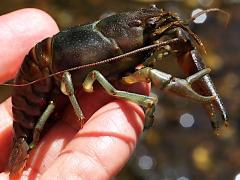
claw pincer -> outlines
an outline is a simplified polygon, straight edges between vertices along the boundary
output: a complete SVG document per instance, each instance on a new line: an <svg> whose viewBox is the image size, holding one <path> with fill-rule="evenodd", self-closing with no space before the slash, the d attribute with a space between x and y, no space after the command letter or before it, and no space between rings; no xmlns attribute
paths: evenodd
<svg viewBox="0 0 240 180"><path fill-rule="evenodd" d="M204 103L203 105L206 110L211 118L211 124L214 130L218 133L217 131L219 130L220 126L219 116L219 112L224 123L226 127L228 124L228 119L226 111L224 107L221 99L217 92L212 80L208 74L207 74L202 78L193 83L193 88L194 86L195 91L203 95L204 96L215 96L215 100L211 101L212 102ZM186 53L179 54L178 57L178 61L186 75L190 75L202 70L202 69L207 68L206 67L199 53L196 49L194 49Z"/></svg>

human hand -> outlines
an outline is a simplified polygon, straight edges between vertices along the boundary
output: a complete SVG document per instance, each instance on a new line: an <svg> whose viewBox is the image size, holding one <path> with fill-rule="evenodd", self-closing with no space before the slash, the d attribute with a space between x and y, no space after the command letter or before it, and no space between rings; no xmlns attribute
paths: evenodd
<svg viewBox="0 0 240 180"><path fill-rule="evenodd" d="M30 157L28 161L22 179L34 179L37 177L44 179L53 179L53 177L57 179L109 179L116 175L126 163L133 152L137 139L142 131L143 125L144 114L140 107L130 102L115 99L106 94L100 87L95 92L89 94L81 91L77 91L77 98L88 121L80 131L78 128L77 119L71 106L67 107L60 121L56 123L42 139L36 148L30 152ZM58 32L58 28L53 20L44 12L34 9L23 9L6 15L0 16L0 35L1 39L0 44L0 83L13 78L23 59L31 47L41 40ZM6 168L12 144L12 124L11 103L9 99L0 105L0 172L0 179L8 179L8 172L3 172ZM134 92L145 94L149 94L149 86L143 83L141 83L131 86L125 87L116 83L114 86L121 89L127 88Z"/></svg>

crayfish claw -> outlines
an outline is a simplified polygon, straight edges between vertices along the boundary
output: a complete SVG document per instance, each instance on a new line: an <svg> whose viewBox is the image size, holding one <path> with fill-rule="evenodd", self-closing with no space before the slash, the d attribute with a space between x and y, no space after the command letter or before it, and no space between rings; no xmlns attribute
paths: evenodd
<svg viewBox="0 0 240 180"><path fill-rule="evenodd" d="M193 49L184 53L178 55L178 62L181 66L185 73L185 74L189 76L189 78L185 79L190 83L195 82L192 84L195 90L195 92L202 94L204 96L211 96L211 95L215 97L215 100L214 100L210 102L203 103L203 106L207 111L211 120L211 123L214 130L216 132L219 126L216 123L220 124L220 118L224 122L225 126L228 126L228 116L221 99L217 92L217 91L209 75L205 69L207 69L203 60L199 52L191 43L191 41L187 41L192 45ZM196 75L198 73L204 70L206 73L204 72L202 78L198 79Z"/></svg>
<svg viewBox="0 0 240 180"><path fill-rule="evenodd" d="M200 77L207 72L203 71L199 71L201 72L196 75L195 77L193 74L190 78L190 82L189 81L188 79L184 80L186 79L173 78L165 88L166 90L175 94L179 96L181 96L198 102L203 103L216 100L216 97L214 96L204 96L198 93L191 87L191 83L190 83L194 78L195 81L196 77Z"/></svg>
<svg viewBox="0 0 240 180"><path fill-rule="evenodd" d="M211 125L213 129L215 134L218 135L220 135L221 124L222 124L220 120L221 120L220 115L222 118L222 120L226 128L227 127L229 126L228 119L224 117L224 112L222 113L219 109L219 107L217 103L216 105L216 101L214 101L210 103L206 103L205 106L204 104L205 108L209 114L210 118ZM219 112L221 113L223 114L219 114Z"/></svg>
<svg viewBox="0 0 240 180"><path fill-rule="evenodd" d="M207 74L208 74L212 71L211 70L210 68L206 68L202 70L186 78L187 81L191 84L196 81L200 79Z"/></svg>

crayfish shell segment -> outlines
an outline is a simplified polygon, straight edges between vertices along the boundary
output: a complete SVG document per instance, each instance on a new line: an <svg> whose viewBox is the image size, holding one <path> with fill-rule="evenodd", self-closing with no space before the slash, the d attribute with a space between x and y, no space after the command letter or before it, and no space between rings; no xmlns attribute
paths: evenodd
<svg viewBox="0 0 240 180"><path fill-rule="evenodd" d="M19 179L22 174L23 171L26 164L27 160L29 156L28 152L29 150L29 146L23 137L19 137L14 143L13 149L10 155L9 163L8 166L10 174L10 179Z"/></svg>

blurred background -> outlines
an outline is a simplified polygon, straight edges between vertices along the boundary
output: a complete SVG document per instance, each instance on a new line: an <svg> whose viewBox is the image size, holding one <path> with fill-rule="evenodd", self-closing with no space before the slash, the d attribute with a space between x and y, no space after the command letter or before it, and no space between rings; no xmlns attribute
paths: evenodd
<svg viewBox="0 0 240 180"><path fill-rule="evenodd" d="M228 22L225 15L218 12L214 13L209 13L190 25L192 30L199 35L205 46L208 54L204 56L206 64L212 69L211 76L216 85L217 89L223 100L230 117L230 127L221 131L221 135L217 137L211 129L207 114L200 105L175 96L170 96L158 91L157 89L153 89L153 93L159 96L159 100L154 127L144 132L130 161L114 179L117 180L129 180L133 179L144 180L195 180L202 179L225 180L231 179L240 180L240 99L240 38L240 0L151 0L67 0L9 0L0 2L0 15L22 8L33 7L41 9L49 13L57 22L61 29L78 24L83 24L96 20L102 15L106 13L126 11L132 9L136 9L140 7L147 7L151 4L155 4L166 10L176 12L184 19L188 19L196 9L220 8L230 13L231 17ZM159 65L161 70L173 74L178 77L183 77L181 72L175 61L171 59L163 62ZM1 102L9 96L9 90L5 87L0 87L0 100Z"/></svg>

